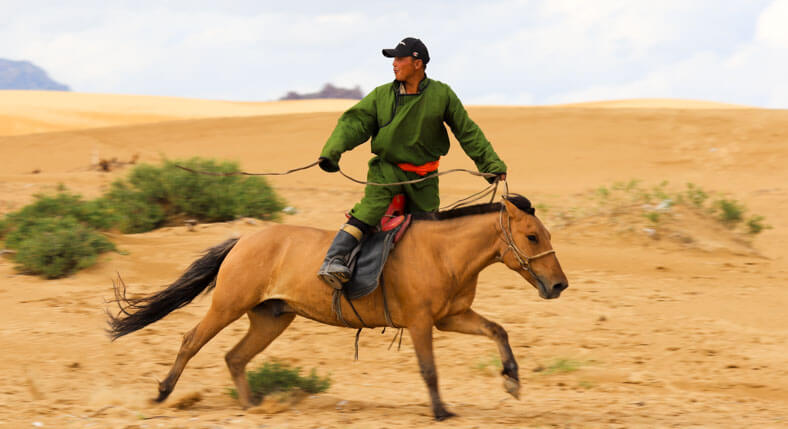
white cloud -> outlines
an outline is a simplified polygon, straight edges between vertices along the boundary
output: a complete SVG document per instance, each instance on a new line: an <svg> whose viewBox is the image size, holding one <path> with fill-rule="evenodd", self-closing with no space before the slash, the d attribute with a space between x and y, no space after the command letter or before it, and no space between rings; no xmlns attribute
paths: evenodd
<svg viewBox="0 0 788 429"><path fill-rule="evenodd" d="M765 9L758 19L757 30L757 40L762 43L784 48L788 47L788 0L776 0Z"/></svg>
<svg viewBox="0 0 788 429"><path fill-rule="evenodd" d="M71 2L61 7L31 1L2 5L7 14L0 17L0 57L31 60L48 70L51 76L78 91L170 95L243 100L276 99L290 90L315 91L328 81L344 86L361 85L364 92L392 79L390 60L380 56L380 48L393 46L403 35L417 35L429 45L432 58L427 74L450 84L466 103L536 104L630 97L672 97L708 99L756 105L788 107L784 78L788 71L788 0L719 1L715 0L640 2L625 0L599 0L592 3L575 0L506 0L494 2L450 1L425 2L412 11L372 2L230 2L223 4L202 1L140 2Z"/></svg>
<svg viewBox="0 0 788 429"><path fill-rule="evenodd" d="M613 99L648 98L692 98L714 100L715 96L713 92L701 97L698 92L705 90L704 86L716 88L721 84L719 72L720 59L716 55L709 53L701 53L691 58L669 65L653 71L637 79L627 82L591 86L580 90L563 93L548 98L546 103L566 103Z"/></svg>
<svg viewBox="0 0 788 429"><path fill-rule="evenodd" d="M722 54L709 51L698 51L688 58L664 63L642 75L622 81L593 85L573 91L567 91L550 96L545 101L549 103L575 102L608 99L661 97L699 99L771 107L788 108L788 85L784 84L788 69L788 27L776 24L788 22L788 0L778 0L763 10L756 20L757 24L753 32L756 36L743 41L728 53Z"/></svg>

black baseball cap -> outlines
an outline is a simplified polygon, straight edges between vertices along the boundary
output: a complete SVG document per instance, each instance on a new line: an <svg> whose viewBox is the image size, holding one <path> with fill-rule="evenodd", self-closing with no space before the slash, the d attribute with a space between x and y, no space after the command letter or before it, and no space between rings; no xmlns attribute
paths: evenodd
<svg viewBox="0 0 788 429"><path fill-rule="evenodd" d="M421 40L417 38L407 37L398 43L396 47L392 49L383 49L382 54L386 57L405 57L409 56L423 60L424 64L428 63L430 59L427 48Z"/></svg>

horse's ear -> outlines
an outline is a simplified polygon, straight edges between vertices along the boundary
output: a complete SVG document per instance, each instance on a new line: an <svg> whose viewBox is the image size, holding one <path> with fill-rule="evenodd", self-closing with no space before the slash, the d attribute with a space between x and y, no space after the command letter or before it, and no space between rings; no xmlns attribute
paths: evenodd
<svg viewBox="0 0 788 429"><path fill-rule="evenodd" d="M513 215L518 212L523 212L531 215L535 215L535 211L529 199L521 195L517 194L510 194L503 197L503 199L506 205L507 212L511 215Z"/></svg>
<svg viewBox="0 0 788 429"><path fill-rule="evenodd" d="M515 217L516 216L521 212L519 208L513 203L506 198L503 198L503 203L509 216Z"/></svg>

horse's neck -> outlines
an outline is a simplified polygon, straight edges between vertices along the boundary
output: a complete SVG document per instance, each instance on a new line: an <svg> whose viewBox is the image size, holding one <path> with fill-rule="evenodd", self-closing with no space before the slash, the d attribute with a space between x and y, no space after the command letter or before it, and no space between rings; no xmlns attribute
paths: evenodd
<svg viewBox="0 0 788 429"><path fill-rule="evenodd" d="M496 261L499 253L499 237L497 225L498 213L488 213L486 214L473 215L442 221L423 221L416 224L428 238L421 237L426 243L439 249L441 258L448 266L453 267L456 275L462 279L474 277L483 269Z"/></svg>

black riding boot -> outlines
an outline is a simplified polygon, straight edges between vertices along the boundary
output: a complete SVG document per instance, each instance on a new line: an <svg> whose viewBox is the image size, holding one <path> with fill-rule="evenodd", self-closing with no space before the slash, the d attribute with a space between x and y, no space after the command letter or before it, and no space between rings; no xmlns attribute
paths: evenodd
<svg viewBox="0 0 788 429"><path fill-rule="evenodd" d="M341 290L344 284L351 279L352 273L349 266L350 262L350 257L355 247L359 244L363 234L360 229L352 225L345 224L335 237L319 270L318 277L335 289Z"/></svg>

